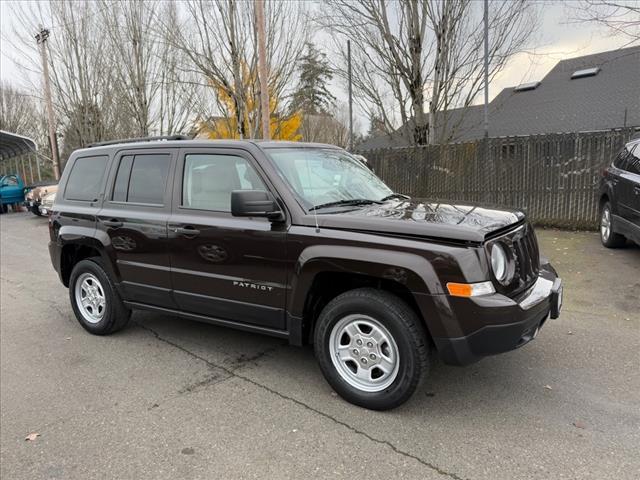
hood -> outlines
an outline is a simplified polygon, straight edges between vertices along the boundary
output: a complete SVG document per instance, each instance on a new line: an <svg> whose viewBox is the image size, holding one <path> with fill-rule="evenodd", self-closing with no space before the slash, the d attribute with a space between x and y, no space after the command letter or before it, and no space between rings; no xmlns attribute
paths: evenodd
<svg viewBox="0 0 640 480"><path fill-rule="evenodd" d="M413 199L388 201L381 205L375 204L329 214L323 213L317 215L319 227L411 235L467 242L482 242L492 233L503 230L524 220L526 215L518 210L495 208L464 203L440 203L429 200ZM307 219L314 223L313 215L308 215Z"/></svg>

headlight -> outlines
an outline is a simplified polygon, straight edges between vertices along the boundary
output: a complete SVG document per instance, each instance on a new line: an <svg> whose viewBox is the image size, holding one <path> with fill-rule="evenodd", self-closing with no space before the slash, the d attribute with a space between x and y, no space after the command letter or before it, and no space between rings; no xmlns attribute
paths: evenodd
<svg viewBox="0 0 640 480"><path fill-rule="evenodd" d="M497 243L492 246L491 251L491 266L495 277L499 282L503 284L506 282L508 274L508 258L506 253L503 247L498 243Z"/></svg>

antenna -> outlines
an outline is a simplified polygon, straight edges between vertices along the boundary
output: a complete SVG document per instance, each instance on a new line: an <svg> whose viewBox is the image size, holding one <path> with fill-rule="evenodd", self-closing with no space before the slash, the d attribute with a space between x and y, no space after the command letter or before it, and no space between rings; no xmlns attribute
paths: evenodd
<svg viewBox="0 0 640 480"><path fill-rule="evenodd" d="M316 233L320 233L320 230L317 217L317 210L315 209L313 210L315 223L316 229L315 228Z"/></svg>

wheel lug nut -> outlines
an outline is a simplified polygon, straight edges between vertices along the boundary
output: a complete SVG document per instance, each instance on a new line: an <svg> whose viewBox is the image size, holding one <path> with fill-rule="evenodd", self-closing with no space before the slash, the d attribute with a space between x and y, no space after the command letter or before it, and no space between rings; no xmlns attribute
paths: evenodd
<svg viewBox="0 0 640 480"><path fill-rule="evenodd" d="M371 355L370 353L370 358L371 360L375 360L376 359L376 355L372 353Z"/></svg>
<svg viewBox="0 0 640 480"><path fill-rule="evenodd" d="M359 350L357 349L353 349L354 356L355 355L359 355Z"/></svg>
<svg viewBox="0 0 640 480"><path fill-rule="evenodd" d="M373 347L373 343L372 342L368 342L367 345L369 348Z"/></svg>
<svg viewBox="0 0 640 480"><path fill-rule="evenodd" d="M368 362L366 358L364 357L362 357L361 361L363 364L367 364Z"/></svg>
<svg viewBox="0 0 640 480"><path fill-rule="evenodd" d="M359 339L355 342L359 345L362 345L363 341L362 343L362 340Z"/></svg>

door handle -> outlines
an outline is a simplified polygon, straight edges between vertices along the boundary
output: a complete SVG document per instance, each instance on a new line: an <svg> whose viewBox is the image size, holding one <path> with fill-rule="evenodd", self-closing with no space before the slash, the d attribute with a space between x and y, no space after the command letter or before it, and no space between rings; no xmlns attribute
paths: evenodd
<svg viewBox="0 0 640 480"><path fill-rule="evenodd" d="M182 227L170 227L173 232L186 237L194 237L200 234L200 231L195 228L195 227L187 225L188 226Z"/></svg>
<svg viewBox="0 0 640 480"><path fill-rule="evenodd" d="M108 220L103 220L102 222L105 226L112 227L121 227L123 224L124 223L116 219L110 219Z"/></svg>

